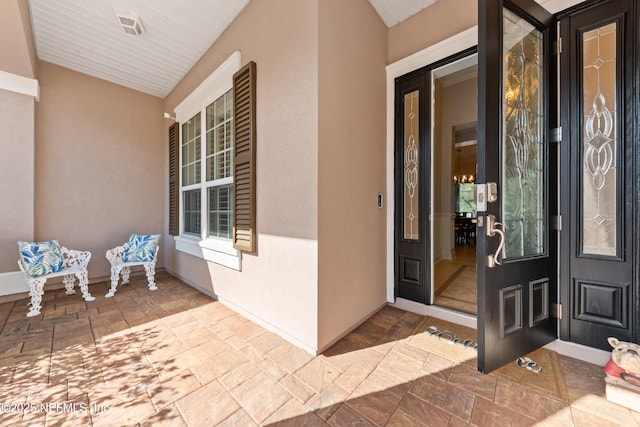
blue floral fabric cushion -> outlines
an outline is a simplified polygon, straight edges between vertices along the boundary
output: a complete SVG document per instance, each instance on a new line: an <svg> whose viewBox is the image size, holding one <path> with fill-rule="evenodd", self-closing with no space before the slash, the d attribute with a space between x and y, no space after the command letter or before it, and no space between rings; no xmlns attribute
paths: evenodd
<svg viewBox="0 0 640 427"><path fill-rule="evenodd" d="M160 238L160 234L154 235L142 235L132 234L129 240L127 248L123 256L123 262L147 262L153 260L155 255Z"/></svg>
<svg viewBox="0 0 640 427"><path fill-rule="evenodd" d="M64 261L59 244L55 239L47 242L29 242L19 241L18 244L20 255L20 259L24 267L27 274L32 277L37 277L60 271L64 268Z"/></svg>

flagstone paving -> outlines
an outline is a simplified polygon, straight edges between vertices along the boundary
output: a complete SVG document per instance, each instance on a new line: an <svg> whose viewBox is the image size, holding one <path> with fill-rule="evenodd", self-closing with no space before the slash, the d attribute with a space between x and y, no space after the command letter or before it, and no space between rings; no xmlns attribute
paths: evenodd
<svg viewBox="0 0 640 427"><path fill-rule="evenodd" d="M428 340L414 339L425 317L390 307L383 308L324 354L314 357L166 273L157 274L158 291L149 291L143 276L133 276L131 284L119 289L114 298L100 297L108 290L107 282L89 285L96 301L84 302L79 295L66 296L63 290L46 290L40 317L26 318L28 299L0 304L0 425L51 426L65 425L106 426L241 426L264 425L295 426L439 426L475 425L640 426L640 414L607 401L604 395L604 374L601 367L560 356L570 402L558 400L513 382L476 372L470 364L429 352Z"/></svg>

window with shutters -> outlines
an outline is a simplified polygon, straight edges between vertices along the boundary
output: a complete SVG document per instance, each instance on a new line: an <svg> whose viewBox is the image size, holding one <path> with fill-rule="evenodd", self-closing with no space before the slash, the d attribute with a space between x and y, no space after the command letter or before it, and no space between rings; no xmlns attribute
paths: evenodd
<svg viewBox="0 0 640 427"><path fill-rule="evenodd" d="M176 249L236 269L240 269L240 252L234 248L233 235L234 189L234 147L233 126L234 122L233 93L233 75L240 67L240 55L236 52L175 108L176 119L179 124L179 224L179 234L175 237Z"/></svg>
<svg viewBox="0 0 640 427"><path fill-rule="evenodd" d="M188 235L226 239L231 239L233 203L232 199L233 187L233 135L232 131L233 121L233 102L232 89L181 125L181 178L183 232Z"/></svg>

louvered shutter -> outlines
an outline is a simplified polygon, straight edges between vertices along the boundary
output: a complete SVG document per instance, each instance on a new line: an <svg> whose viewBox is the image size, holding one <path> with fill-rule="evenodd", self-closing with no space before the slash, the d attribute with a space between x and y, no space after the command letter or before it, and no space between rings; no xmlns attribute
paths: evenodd
<svg viewBox="0 0 640 427"><path fill-rule="evenodd" d="M250 62L233 75L234 136L234 209L233 242L234 248L246 252L254 252L256 236L256 205L255 201L256 181L255 166L256 160L256 148L255 144L256 134L255 124L256 120L256 66L255 62Z"/></svg>
<svg viewBox="0 0 640 427"><path fill-rule="evenodd" d="M179 183L178 178L179 164L178 147L179 123L176 122L169 127L169 234L174 236L179 235Z"/></svg>

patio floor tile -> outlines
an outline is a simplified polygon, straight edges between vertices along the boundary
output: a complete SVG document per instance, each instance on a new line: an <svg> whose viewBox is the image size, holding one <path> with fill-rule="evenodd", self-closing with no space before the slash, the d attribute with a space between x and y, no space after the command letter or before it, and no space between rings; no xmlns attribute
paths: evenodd
<svg viewBox="0 0 640 427"><path fill-rule="evenodd" d="M277 426L460 426L465 425L640 426L640 414L606 400L603 368L563 356L558 357L569 400L550 397L507 378L481 374L474 369L474 360L445 352L449 348L433 341L420 329L427 318L392 307L385 307L321 355L314 357L163 271L156 275L158 291L149 291L144 275L132 275L130 284L119 289L114 298L103 298L109 283L90 284L90 291L97 299L86 303L79 294L67 296L63 290L46 290L41 315L27 319L28 299L0 304L0 394L6 403L45 405L37 411L0 411L0 425L55 426L59 425L222 426L272 425Z"/></svg>

